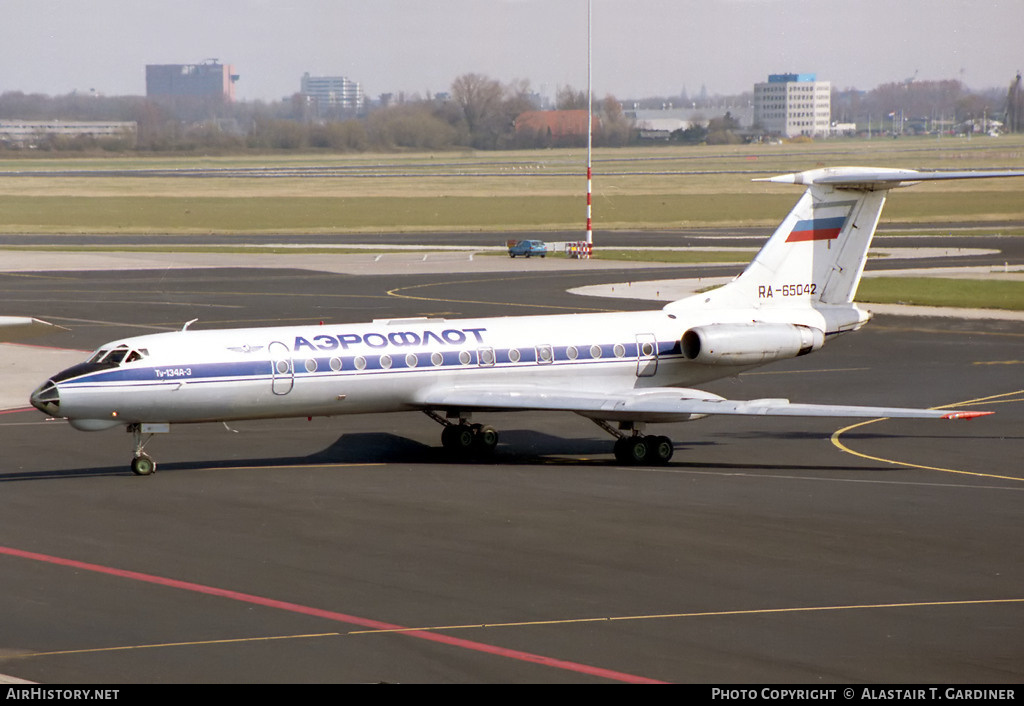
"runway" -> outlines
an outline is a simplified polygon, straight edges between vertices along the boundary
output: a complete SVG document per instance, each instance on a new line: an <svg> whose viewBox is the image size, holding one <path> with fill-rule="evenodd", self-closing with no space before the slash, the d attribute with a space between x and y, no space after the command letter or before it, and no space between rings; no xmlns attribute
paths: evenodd
<svg viewBox="0 0 1024 706"><path fill-rule="evenodd" d="M450 464L439 448L440 427L419 413L177 427L147 447L161 463L157 475L138 479L129 473L130 437L120 432L81 433L28 409L1 414L0 547L0 673L43 683L570 682L823 683L1019 683L1024 677L1024 547L1021 323L880 316L862 331L831 342L814 354L705 387L733 398L788 397L796 401L987 408L998 414L969 422L881 421L857 426L825 420L712 418L666 428L677 442L674 461L661 469L617 466L608 434L574 414L494 414L487 418L503 435L494 464ZM569 287L621 282L624 273L595 267L581 270L359 275L299 269L178 269L0 274L6 307L71 327L32 343L84 351L124 334L175 329L198 315L197 328L418 316L479 316L652 308L651 302L569 295ZM709 268L631 268L630 279L685 277Z"/></svg>

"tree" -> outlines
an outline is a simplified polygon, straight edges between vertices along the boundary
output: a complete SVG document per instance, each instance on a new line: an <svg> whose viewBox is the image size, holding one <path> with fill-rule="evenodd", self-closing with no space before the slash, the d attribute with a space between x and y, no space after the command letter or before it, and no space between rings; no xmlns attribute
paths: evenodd
<svg viewBox="0 0 1024 706"><path fill-rule="evenodd" d="M1024 89L1022 89L1022 74L1018 72L1015 79L1010 85L1007 95L1005 117L1005 127L1008 132L1024 132Z"/></svg>
<svg viewBox="0 0 1024 706"><path fill-rule="evenodd" d="M535 108L534 97L527 80L515 80L504 87L500 82L478 74L466 74L457 78L452 86L452 97L461 114L462 131L466 136L466 144L479 149L500 149L516 146L515 118L522 113ZM450 115L441 108L438 112L439 117Z"/></svg>
<svg viewBox="0 0 1024 706"><path fill-rule="evenodd" d="M275 120L257 120L248 139L248 145L255 148L293 150L304 147L307 143L308 134L303 124L290 120Z"/></svg>
<svg viewBox="0 0 1024 706"><path fill-rule="evenodd" d="M343 122L330 122L311 126L309 140L312 147L343 151L364 151L368 149L370 144L364 124L355 120L347 120Z"/></svg>
<svg viewBox="0 0 1024 706"><path fill-rule="evenodd" d="M487 149L496 147L498 135L502 132L502 113L501 108L503 89L499 81L474 73L469 73L456 78L451 89L453 99L461 109L472 146Z"/></svg>
<svg viewBox="0 0 1024 706"><path fill-rule="evenodd" d="M673 131L670 136L670 141L694 145L703 143L707 136L708 130L699 123L695 122L686 128Z"/></svg>
<svg viewBox="0 0 1024 706"><path fill-rule="evenodd" d="M455 128L431 112L430 104L421 102L394 106L384 110L377 111L368 116L366 123L371 142L380 148L407 148L432 150L449 148L454 144L458 133Z"/></svg>
<svg viewBox="0 0 1024 706"><path fill-rule="evenodd" d="M556 93L556 109L561 110L576 110L581 109L585 110L588 108L587 95L587 91L578 91L570 86L565 86L558 89Z"/></svg>
<svg viewBox="0 0 1024 706"><path fill-rule="evenodd" d="M622 146L628 144L632 133L632 121L626 117L620 102L613 96L607 95L602 104L602 118L600 126L601 143L606 146Z"/></svg>
<svg viewBox="0 0 1024 706"><path fill-rule="evenodd" d="M728 110L725 115L711 119L708 124L705 142L710 145L733 144L738 144L742 142L741 138L735 134L735 131L740 129L739 121L734 118Z"/></svg>

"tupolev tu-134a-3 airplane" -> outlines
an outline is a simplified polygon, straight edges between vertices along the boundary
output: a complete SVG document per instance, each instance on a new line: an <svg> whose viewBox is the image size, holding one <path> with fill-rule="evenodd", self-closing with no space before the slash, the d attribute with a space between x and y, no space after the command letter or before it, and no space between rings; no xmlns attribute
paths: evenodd
<svg viewBox="0 0 1024 706"><path fill-rule="evenodd" d="M673 456L673 444L667 436L645 434L648 424L688 421L715 414L844 417L972 418L988 412L790 403L787 399L730 400L692 387L764 364L811 353L833 336L859 329L871 317L853 302L888 189L931 180L1024 176L1024 172L920 172L911 170L844 167L819 169L759 180L807 186L803 196L741 275L723 287L676 301L654 311L463 319L400 319L358 324L205 330L183 330L115 340L101 347L87 361L52 376L31 395L31 403L47 415L67 419L75 429L94 431L123 426L134 434L133 473L152 474L157 464L142 450L152 434L170 431L171 424L421 410L443 426L442 445L456 453L481 456L495 449L499 434L493 427L471 422L472 416L494 411L535 410L572 412L592 420L615 437L614 454L621 463L664 464Z"/></svg>

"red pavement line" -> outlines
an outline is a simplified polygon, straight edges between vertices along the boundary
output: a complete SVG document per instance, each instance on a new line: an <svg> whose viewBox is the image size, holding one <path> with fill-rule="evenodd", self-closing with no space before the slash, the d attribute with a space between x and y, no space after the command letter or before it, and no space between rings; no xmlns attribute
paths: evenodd
<svg viewBox="0 0 1024 706"><path fill-rule="evenodd" d="M396 625L346 614L204 585L168 578L0 546L0 554L110 575L122 578L191 591L230 599L378 630L401 631L400 634L470 650L628 683L664 683L657 680L521 651L453 637L430 631L412 630Z"/></svg>

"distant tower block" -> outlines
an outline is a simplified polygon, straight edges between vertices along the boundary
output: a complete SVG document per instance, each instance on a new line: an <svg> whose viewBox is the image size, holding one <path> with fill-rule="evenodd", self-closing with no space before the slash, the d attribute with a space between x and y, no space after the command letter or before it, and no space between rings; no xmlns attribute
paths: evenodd
<svg viewBox="0 0 1024 706"><path fill-rule="evenodd" d="M207 98L219 98L226 102L233 102L235 98L234 86L239 77L234 71L232 66L219 64L215 58L199 64L146 65L146 95L150 98L190 97Z"/></svg>

